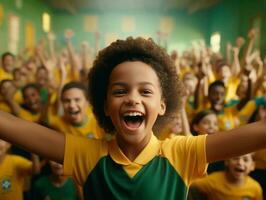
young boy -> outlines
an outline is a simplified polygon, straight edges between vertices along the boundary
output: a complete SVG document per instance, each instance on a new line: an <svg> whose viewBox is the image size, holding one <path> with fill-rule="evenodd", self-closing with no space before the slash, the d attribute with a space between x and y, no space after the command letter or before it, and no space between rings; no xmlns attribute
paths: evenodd
<svg viewBox="0 0 266 200"><path fill-rule="evenodd" d="M204 200L205 199L225 200L240 200L247 199L262 200L263 198L262 189L258 182L247 175L253 170L255 165L252 158L252 154L247 154L241 156L232 158L225 161L226 171L216 172L210 175L196 181L192 185L191 190L194 194L198 192L205 196ZM199 199L198 197L194 198L188 198L191 199Z"/></svg>
<svg viewBox="0 0 266 200"><path fill-rule="evenodd" d="M104 137L104 131L99 127L95 118L92 112L87 99L87 92L85 87L82 83L76 82L70 82L66 84L62 89L61 100L64 112L64 116L60 116L48 115L47 118L47 125L50 127L63 133L68 133L89 138L93 138L100 139Z"/></svg>
<svg viewBox="0 0 266 200"><path fill-rule="evenodd" d="M7 113L0 112L0 137L25 148L42 156L60 163L64 163L64 174L72 176L83 188L85 199L186 199L187 188L193 180L204 175L207 162L212 162L247 153L266 147L266 125L265 121L258 122L230 131L226 134L217 134L188 137L179 136L159 142L152 133L160 131L171 116L176 112L179 105L179 94L181 94L181 85L176 73L174 64L166 51L157 45L151 40L129 38L125 40L118 40L100 52L94 63L89 75L89 99L98 122L108 133L114 133L115 137L111 141L99 140L90 140L68 134L59 134L54 131L36 124L21 120Z"/></svg>

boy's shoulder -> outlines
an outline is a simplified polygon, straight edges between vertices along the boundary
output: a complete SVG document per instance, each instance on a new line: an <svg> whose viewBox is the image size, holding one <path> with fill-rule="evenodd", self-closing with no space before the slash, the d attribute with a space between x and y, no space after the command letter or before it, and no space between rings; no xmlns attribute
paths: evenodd
<svg viewBox="0 0 266 200"><path fill-rule="evenodd" d="M247 177L246 186L249 187L260 190L262 190L262 188L260 184L258 183L260 182L258 182L254 179L248 175Z"/></svg>

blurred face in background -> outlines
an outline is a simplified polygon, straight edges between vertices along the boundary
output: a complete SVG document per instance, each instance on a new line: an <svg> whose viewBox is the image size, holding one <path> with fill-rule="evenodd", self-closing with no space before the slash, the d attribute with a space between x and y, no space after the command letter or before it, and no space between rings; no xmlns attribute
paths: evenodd
<svg viewBox="0 0 266 200"><path fill-rule="evenodd" d="M27 74L21 69L19 68L17 68L13 70L13 78L15 82L17 87L22 87L26 85L27 81Z"/></svg>
<svg viewBox="0 0 266 200"><path fill-rule="evenodd" d="M224 104L225 96L225 88L221 86L215 86L211 88L209 93L209 97L208 97L211 104L211 105L215 106L218 105L222 105Z"/></svg>
<svg viewBox="0 0 266 200"><path fill-rule="evenodd" d="M37 69L36 76L36 82L42 87L44 87L48 85L48 76L49 76L48 72L45 68L41 67Z"/></svg>
<svg viewBox="0 0 266 200"><path fill-rule="evenodd" d="M169 122L170 131L173 133L178 134L182 133L183 129L182 128L182 119L180 114L175 114L177 115L171 118L171 122Z"/></svg>
<svg viewBox="0 0 266 200"><path fill-rule="evenodd" d="M194 95L194 93L196 88L197 82L197 78L193 75L195 74L190 73L186 73L183 78L183 82L185 86L186 90L187 88L188 94L189 96Z"/></svg>
<svg viewBox="0 0 266 200"><path fill-rule="evenodd" d="M14 67L15 62L15 58L11 55L5 55L3 59L2 60L2 66L4 69L6 71L10 73L12 73L12 71Z"/></svg>
<svg viewBox="0 0 266 200"><path fill-rule="evenodd" d="M64 115L67 120L72 124L77 124L75 125L81 124L85 121L86 117L86 113L88 106L88 102L86 97L84 93L81 89L77 88L72 88L63 92L62 96L61 98L64 110Z"/></svg>
<svg viewBox="0 0 266 200"><path fill-rule="evenodd" d="M193 125L193 129L199 134L213 134L217 132L219 130L218 125L218 120L216 114L209 114L205 116L198 122L199 123Z"/></svg>
<svg viewBox="0 0 266 200"><path fill-rule="evenodd" d="M229 66L225 65L222 66L218 68L218 72L217 77L218 75L218 80L220 80L229 79L231 75L231 72Z"/></svg>
<svg viewBox="0 0 266 200"><path fill-rule="evenodd" d="M254 170L255 166L252 156L252 154L247 154L240 156L231 158L231 159L225 161L225 165L227 168L227 177L233 182L237 182L241 181L242 183L247 179L245 179L248 174L253 170Z"/></svg>
<svg viewBox="0 0 266 200"><path fill-rule="evenodd" d="M24 100L25 103L31 112L36 113L40 112L42 106L40 93L39 92L36 88L32 87L30 87L26 89L23 94Z"/></svg>

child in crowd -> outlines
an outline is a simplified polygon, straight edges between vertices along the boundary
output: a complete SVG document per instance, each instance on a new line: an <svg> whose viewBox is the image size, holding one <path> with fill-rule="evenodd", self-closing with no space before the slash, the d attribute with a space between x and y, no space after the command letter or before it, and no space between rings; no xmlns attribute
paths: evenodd
<svg viewBox="0 0 266 200"><path fill-rule="evenodd" d="M223 82L218 80L218 81L213 82L209 87L208 97L210 104L210 108L208 108L212 110L217 114L218 120L218 125L220 130L229 130L237 127L240 123L238 118L236 109L233 107L228 107L226 108L224 107L225 103L225 93L226 89L224 84Z"/></svg>
<svg viewBox="0 0 266 200"><path fill-rule="evenodd" d="M213 134L219 131L218 123L218 120L216 115L214 111L210 110L205 110L196 114L192 121L192 126L191 124L193 136L194 135L209 134Z"/></svg>
<svg viewBox="0 0 266 200"><path fill-rule="evenodd" d="M1 61L2 66L0 68L0 80L7 79L12 79L13 77L13 76L12 72L15 67L15 57L12 53L8 52L7 52L3 54L1 58L2 63Z"/></svg>
<svg viewBox="0 0 266 200"><path fill-rule="evenodd" d="M64 174L71 175L78 184L83 185L84 199L186 199L187 190L192 181L204 175L207 163L254 151L266 147L265 121L257 122L223 133L190 137L179 136L159 142L154 135L160 131L177 110L180 104L181 84L177 76L174 64L165 50L158 46L151 40L129 38L125 40L119 40L113 43L108 47L100 51L89 74L89 99L99 124L106 132L116 134L112 140L90 140L68 134L62 134L33 123L19 119L7 113L0 112L0 137L54 161L64 164Z"/></svg>
<svg viewBox="0 0 266 200"><path fill-rule="evenodd" d="M210 110L203 110L195 115L195 116L192 120L192 125L191 123L192 130L192 134L196 136L198 135L207 134L209 134L208 135L217 133L219 130L218 124L218 120L216 115L214 111ZM223 161L219 161L211 163L210 163L207 170L208 174L209 174L215 171L219 171L224 169L224 166Z"/></svg>
<svg viewBox="0 0 266 200"><path fill-rule="evenodd" d="M53 161L49 161L50 168L52 173L48 176L44 176L38 179L33 185L33 199L40 200L47 200L45 199L54 200L77 200L77 194L75 186L73 180L69 177L64 176L63 173L63 166L60 164Z"/></svg>
<svg viewBox="0 0 266 200"><path fill-rule="evenodd" d="M262 200L263 198L261 185L249 176L247 175L253 170L255 165L253 161L252 154L246 154L238 157L231 158L225 161L226 170L221 172L216 172L210 175L198 180L193 183L190 189L189 200L202 199L229 200L242 200L246 199L253 200Z"/></svg>
<svg viewBox="0 0 266 200"><path fill-rule="evenodd" d="M1 185L0 190L0 199L3 200L12 200L10 199L18 200L22 200L23 198L23 191L25 180L28 176L33 175L39 173L40 169L39 159L37 155L32 155L32 162L22 157L14 155L7 154L7 152L10 146L10 144L2 140L0 140L0 181Z"/></svg>

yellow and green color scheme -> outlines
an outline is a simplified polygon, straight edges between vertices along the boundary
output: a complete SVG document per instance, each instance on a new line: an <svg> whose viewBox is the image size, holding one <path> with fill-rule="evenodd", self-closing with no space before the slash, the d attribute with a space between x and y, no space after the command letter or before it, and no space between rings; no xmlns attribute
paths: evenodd
<svg viewBox="0 0 266 200"><path fill-rule="evenodd" d="M64 165L64 171L66 175L72 175L77 183L83 185L84 199L166 199L186 199L187 191L188 187L193 180L204 175L207 167L206 163L205 142L206 136L202 135L197 137L192 137L177 136L172 139L167 139L163 141L159 141L153 134L150 141L134 161L130 161L123 153L118 146L115 138L109 141L100 140L86 139L67 134L66 139Z"/></svg>

